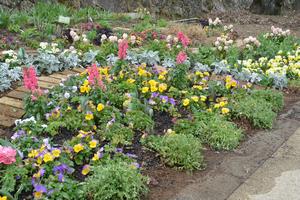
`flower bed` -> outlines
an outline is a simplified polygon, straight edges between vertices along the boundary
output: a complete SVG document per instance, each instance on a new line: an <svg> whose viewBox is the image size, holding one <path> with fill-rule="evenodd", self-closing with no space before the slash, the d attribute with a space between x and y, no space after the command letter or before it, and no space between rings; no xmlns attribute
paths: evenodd
<svg viewBox="0 0 300 200"><path fill-rule="evenodd" d="M0 179L0 198L18 199L138 199L147 194L150 178L143 174L158 153L161 162L167 166L190 171L205 168L203 153L204 146L214 150L232 150L238 146L246 133L232 121L247 120L255 128L271 128L278 113L283 106L283 93L272 89L260 90L254 89L253 84L259 84L281 88L286 87L288 79L299 80L299 44L296 39L287 36L288 32L273 28L273 33L257 39L250 37L245 42L245 48L238 49L228 35L218 38L213 47L201 46L196 54L188 48L191 41L184 33L180 32L175 36L165 36L155 32L126 34L115 36L101 35L101 45L98 50L85 53L59 50L56 45L42 44L37 57L30 63L36 66L23 69L24 86L32 92L25 100L26 119L16 120L15 134L8 140L0 140L0 170L2 175ZM89 64L86 71L70 78L49 91L40 90L37 83L36 73L45 71L50 72L79 65L80 61ZM221 24L219 20L208 22L213 24L212 30ZM80 36L71 32L76 41L80 41ZM79 49L88 41L76 44ZM224 31L230 32L231 26Z"/></svg>

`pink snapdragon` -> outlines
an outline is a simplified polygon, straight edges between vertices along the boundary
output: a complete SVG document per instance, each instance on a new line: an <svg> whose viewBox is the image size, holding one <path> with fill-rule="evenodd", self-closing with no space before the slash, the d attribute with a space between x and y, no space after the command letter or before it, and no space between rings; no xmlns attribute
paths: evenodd
<svg viewBox="0 0 300 200"><path fill-rule="evenodd" d="M92 66L87 68L88 74L89 74L88 79L89 83L92 85L96 85L100 86L102 90L105 90L105 86L102 80L101 73L100 75L99 70L96 64L92 64Z"/></svg>
<svg viewBox="0 0 300 200"><path fill-rule="evenodd" d="M187 60L187 56L185 52L181 51L181 53L180 51L176 58L176 63L178 64L182 64Z"/></svg>
<svg viewBox="0 0 300 200"><path fill-rule="evenodd" d="M28 68L24 67L23 70L23 76L24 84L25 88L26 88L32 91L33 93L38 87L38 83L36 75L36 72L33 66L32 66Z"/></svg>
<svg viewBox="0 0 300 200"><path fill-rule="evenodd" d="M127 54L128 44L127 40L123 40L119 42L118 47L118 56L120 60L124 60L126 58Z"/></svg>
<svg viewBox="0 0 300 200"><path fill-rule="evenodd" d="M177 36L180 42L181 42L184 47L187 47L190 43L190 41L188 37L183 34L185 33L181 32L178 32Z"/></svg>
<svg viewBox="0 0 300 200"><path fill-rule="evenodd" d="M16 150L10 147L5 147L0 145L0 163L2 163L8 165L13 163L16 162Z"/></svg>

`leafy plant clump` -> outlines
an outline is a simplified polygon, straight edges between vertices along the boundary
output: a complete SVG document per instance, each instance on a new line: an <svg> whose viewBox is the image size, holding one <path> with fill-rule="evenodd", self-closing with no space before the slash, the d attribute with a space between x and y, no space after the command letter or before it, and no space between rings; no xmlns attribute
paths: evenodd
<svg viewBox="0 0 300 200"><path fill-rule="evenodd" d="M203 156L201 152L202 147L200 141L196 138L191 135L175 134L170 134L163 136L150 136L146 138L143 142L146 146L158 152L161 156L166 164L182 169L190 170L199 169L203 166Z"/></svg>
<svg viewBox="0 0 300 200"><path fill-rule="evenodd" d="M104 165L95 166L92 171L93 171L93 175L88 178L84 184L84 188L85 194L89 199L100 200L123 199L129 199L134 200L140 198L141 194L145 194L147 192L146 181L147 183L147 178L141 175L138 170L134 164L128 164L124 162L118 162L110 161Z"/></svg>
<svg viewBox="0 0 300 200"><path fill-rule="evenodd" d="M253 90L250 95L256 98L260 98L264 99L268 102L272 104L272 110L275 112L279 112L283 107L284 103L283 94L280 92L273 90Z"/></svg>
<svg viewBox="0 0 300 200"><path fill-rule="evenodd" d="M199 138L202 142L207 144L213 148L217 150L231 150L237 147L243 135L241 130L237 128L235 124L226 120L223 116L213 113L197 113L194 120L186 120L188 119L179 120L175 125L174 129L177 133L186 134L191 134Z"/></svg>
<svg viewBox="0 0 300 200"><path fill-rule="evenodd" d="M273 108L273 104L260 97L250 96L252 95L248 95L244 97L239 99L233 103L232 108L233 116L237 118L244 118L248 119L252 123L254 127L261 128L265 128L267 129L272 128L274 119L276 118L276 113L272 110Z"/></svg>

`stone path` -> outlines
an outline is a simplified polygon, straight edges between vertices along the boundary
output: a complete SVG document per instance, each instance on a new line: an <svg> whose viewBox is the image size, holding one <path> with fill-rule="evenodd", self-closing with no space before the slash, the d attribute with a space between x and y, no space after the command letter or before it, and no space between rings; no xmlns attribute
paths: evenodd
<svg viewBox="0 0 300 200"><path fill-rule="evenodd" d="M25 88L21 86L9 92L4 96L0 98L0 127L9 128L7 127L12 127L14 124L15 120L20 118L24 115L23 100L26 95L29 91ZM86 69L82 68L74 68L74 69L62 71L62 72L55 73L48 76L42 76L38 77L38 84L40 88L45 89L50 89L61 82L61 79L65 79L70 75L83 72Z"/></svg>
<svg viewBox="0 0 300 200"><path fill-rule="evenodd" d="M286 113L280 115L273 129L269 131L260 131L240 146L235 152L225 155L222 162L207 173L207 175L197 178L194 182L188 185L176 194L171 200L263 200L300 200L300 116L300 102L298 102Z"/></svg>
<svg viewBox="0 0 300 200"><path fill-rule="evenodd" d="M299 200L300 198L300 131L300 127L289 139L286 143L285 143L275 152L273 156L266 161L255 173L251 175L249 179L236 190L227 200Z"/></svg>

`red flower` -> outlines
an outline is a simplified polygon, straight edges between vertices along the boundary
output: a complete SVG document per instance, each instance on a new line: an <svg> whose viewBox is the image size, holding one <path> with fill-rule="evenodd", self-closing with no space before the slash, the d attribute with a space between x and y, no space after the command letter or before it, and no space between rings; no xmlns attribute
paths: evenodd
<svg viewBox="0 0 300 200"><path fill-rule="evenodd" d="M118 56L120 60L124 60L126 58L127 54L128 44L127 40L121 40L123 41L119 42L118 47Z"/></svg>
<svg viewBox="0 0 300 200"><path fill-rule="evenodd" d="M185 62L187 60L187 56L185 52L182 51L180 52L179 53L177 56L176 60L177 64L181 64Z"/></svg>
<svg viewBox="0 0 300 200"><path fill-rule="evenodd" d="M88 79L89 83L92 85L96 85L100 86L102 90L105 90L105 86L102 80L101 73L100 75L99 70L96 64L91 65L93 66L87 68L88 74L89 74Z"/></svg>
<svg viewBox="0 0 300 200"><path fill-rule="evenodd" d="M0 163L7 164L5 165L11 164L15 162L16 162L16 157L15 159L16 154L16 150L10 147L4 147L0 145Z"/></svg>
<svg viewBox="0 0 300 200"><path fill-rule="evenodd" d="M186 47L189 45L190 41L188 37L183 34L183 32L178 32L177 36L179 40L185 48Z"/></svg>
<svg viewBox="0 0 300 200"><path fill-rule="evenodd" d="M36 72L33 66L32 66L28 68L24 67L23 70L23 79L25 88L26 88L32 91L33 93L38 87L38 83L36 75Z"/></svg>

